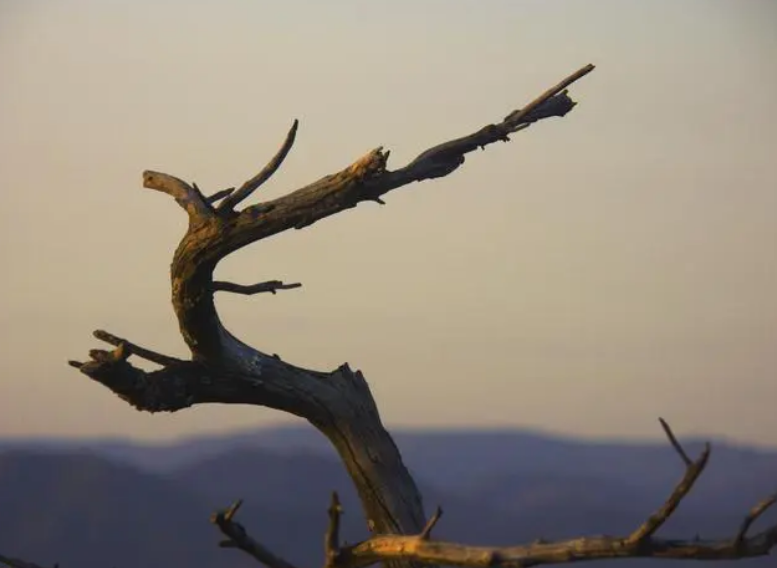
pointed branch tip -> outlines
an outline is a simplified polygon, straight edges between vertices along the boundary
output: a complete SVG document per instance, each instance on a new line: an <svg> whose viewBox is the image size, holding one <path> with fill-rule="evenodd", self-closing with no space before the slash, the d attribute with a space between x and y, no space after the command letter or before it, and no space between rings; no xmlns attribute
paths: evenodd
<svg viewBox="0 0 777 568"><path fill-rule="evenodd" d="M420 540L429 540L432 531L435 526L440 519L443 513L443 509L438 505L434 513L429 519L426 524L419 536Z"/></svg>
<svg viewBox="0 0 777 568"><path fill-rule="evenodd" d="M280 167L294 144L299 124L298 119L294 119L293 123L282 146L275 155L259 173L247 181L237 190L225 196L223 200L218 207L219 212L225 212L232 211L241 202L247 198L257 189L268 180Z"/></svg>
<svg viewBox="0 0 777 568"><path fill-rule="evenodd" d="M734 539L735 546L739 546L743 543L750 528L755 521L774 504L777 503L777 492L771 496L757 504L749 511L742 523Z"/></svg>

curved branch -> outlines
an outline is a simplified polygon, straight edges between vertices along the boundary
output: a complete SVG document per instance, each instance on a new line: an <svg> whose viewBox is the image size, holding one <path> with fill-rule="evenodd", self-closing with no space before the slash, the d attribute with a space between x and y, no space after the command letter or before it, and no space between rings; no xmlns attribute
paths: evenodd
<svg viewBox="0 0 777 568"><path fill-rule="evenodd" d="M242 201L248 197L272 176L282 164L294 143L299 123L297 119L295 119L282 146L276 154L271 160L258 174L247 181L236 191L226 196L218 208L220 212L230 211Z"/></svg>
<svg viewBox="0 0 777 568"><path fill-rule="evenodd" d="M191 221L208 219L214 215L214 211L208 200L204 197L195 184L191 185L176 177L164 173L148 170L143 173L143 186L172 196L176 201L188 214Z"/></svg>

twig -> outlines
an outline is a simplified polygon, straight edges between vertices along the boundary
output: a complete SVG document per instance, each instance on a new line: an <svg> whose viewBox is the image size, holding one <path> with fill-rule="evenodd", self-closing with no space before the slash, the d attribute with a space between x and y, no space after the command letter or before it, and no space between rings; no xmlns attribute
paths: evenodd
<svg viewBox="0 0 777 568"><path fill-rule="evenodd" d="M735 546L740 545L744 540L750 527L764 512L777 502L777 492L775 494L755 505L744 518L739 530L735 536L734 541Z"/></svg>
<svg viewBox="0 0 777 568"><path fill-rule="evenodd" d="M423 540L427 540L431 537L431 533L434 527L440 519L443 513L442 507L438 506L433 515L429 519L426 524L419 536Z"/></svg>
<svg viewBox="0 0 777 568"><path fill-rule="evenodd" d="M171 365L182 362L182 360L161 354L142 347L127 340L116 336L104 330L97 330L93 332L94 337L109 344L116 346L124 345L129 349L130 353L163 366Z"/></svg>
<svg viewBox="0 0 777 568"><path fill-rule="evenodd" d="M282 146L276 154L264 168L256 175L247 181L236 191L225 197L218 207L218 212L230 211L242 201L248 197L272 176L282 164L287 155L294 143L299 123L297 119L295 119Z"/></svg>
<svg viewBox="0 0 777 568"><path fill-rule="evenodd" d="M228 196L234 192L236 188L232 187L214 193L206 198L208 203L213 204L222 199Z"/></svg>
<svg viewBox="0 0 777 568"><path fill-rule="evenodd" d="M211 522L216 525L229 540L220 542L220 546L227 548L236 548L246 553L270 568L297 568L292 564L276 555L250 537L242 525L233 520L242 503L239 499L226 510L215 513L211 518Z"/></svg>
<svg viewBox="0 0 777 568"><path fill-rule="evenodd" d="M659 421L663 429L671 444L676 451L687 466L691 466L692 461L677 440L670 427L666 421L662 418L659 418Z"/></svg>
<svg viewBox="0 0 777 568"><path fill-rule="evenodd" d="M340 549L339 533L340 529L340 521L343 509L340 503L338 494L336 491L332 493L330 505L328 511L329 520L325 538L325 552L326 566L331 567L335 566Z"/></svg>
<svg viewBox="0 0 777 568"><path fill-rule="evenodd" d="M566 78L537 97L523 108L507 116L503 122L518 128L527 116L549 100L566 89L572 84L594 70L595 66L592 64L588 64Z"/></svg>
<svg viewBox="0 0 777 568"><path fill-rule="evenodd" d="M282 281L276 280L257 283L252 285L242 285L230 282L218 281L213 281L213 291L223 291L246 295L251 295L268 292L275 294L280 290L292 289L302 287L301 283L284 284Z"/></svg>
<svg viewBox="0 0 777 568"><path fill-rule="evenodd" d="M663 505L627 538L628 543L639 543L651 537L661 527L677 508L682 500L691 490L707 464L711 449L709 444L705 444L704 450L695 461L691 461L682 447L676 439L669 426L661 417L659 420L671 443L686 465L686 469L683 477Z"/></svg>

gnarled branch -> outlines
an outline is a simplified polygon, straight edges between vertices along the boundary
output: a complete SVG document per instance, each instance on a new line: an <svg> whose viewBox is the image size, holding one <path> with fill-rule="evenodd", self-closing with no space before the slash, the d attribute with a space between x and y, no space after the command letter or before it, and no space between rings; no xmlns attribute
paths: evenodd
<svg viewBox="0 0 777 568"><path fill-rule="evenodd" d="M594 69L589 64L496 124L489 124L474 133L431 147L405 166L392 171L387 168L389 153L378 147L342 170L281 197L234 211L233 207L250 195L278 169L294 142L297 126L296 120L280 150L267 166L236 191L224 190L206 198L196 185L167 174L147 170L143 175L143 186L171 195L189 215L189 226L176 251L171 266L172 302L183 338L191 352L191 361L173 359L102 332L96 336L116 347L115 351L93 350L89 362L70 362L83 373L108 388L141 411L173 411L204 403L254 404L285 411L305 418L331 441L355 483L370 526L379 534L416 534L423 531L426 520L419 492L381 418L365 378L345 364L329 373L300 368L251 347L234 337L222 324L214 305L214 293L219 290L241 293L253 293L298 287L272 281L249 286L214 281L213 273L220 260L246 245L290 229L299 229L367 201L382 203L381 196L401 186L450 174L463 164L466 154L495 142L508 140L510 135L544 118L565 116L575 105L564 89ZM160 369L148 372L131 365L133 354L162 365ZM413 563L401 558L388 561L392 568L408 568Z"/></svg>

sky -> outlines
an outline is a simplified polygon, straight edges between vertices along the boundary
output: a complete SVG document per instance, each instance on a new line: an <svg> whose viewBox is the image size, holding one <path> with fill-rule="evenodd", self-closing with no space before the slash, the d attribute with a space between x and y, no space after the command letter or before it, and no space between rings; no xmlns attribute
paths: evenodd
<svg viewBox="0 0 777 568"><path fill-rule="evenodd" d="M662 436L656 417L666 417L679 435L706 435L777 448L777 112L777 5L770 0L602 0L579 1L455 0L216 2L86 0L58 1L0 0L0 174L3 277L0 281L0 436L112 436L152 440L289 422L280 412L258 407L207 405L172 414L142 414L65 364L102 345L90 333L100 328L170 355L187 356L170 303L169 262L186 225L185 215L168 196L142 188L141 171L151 168L194 181L207 192L239 184L257 172L278 148L294 118L301 120L297 141L282 169L255 195L257 200L274 198L342 168L378 145L391 150L390 167L400 167L430 146L494 123L587 63L598 68L570 89L579 104L566 118L543 121L504 143L470 155L462 168L447 178L406 186L385 196L386 206L368 203L300 231L281 234L231 255L218 267L217 278L247 283L273 279L304 283L302 288L273 295L216 297L226 327L249 344L299 365L330 370L345 362L364 372L389 427L521 427L586 437L650 439Z"/></svg>

